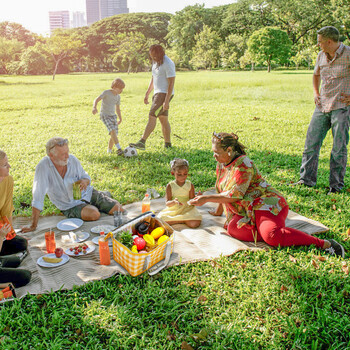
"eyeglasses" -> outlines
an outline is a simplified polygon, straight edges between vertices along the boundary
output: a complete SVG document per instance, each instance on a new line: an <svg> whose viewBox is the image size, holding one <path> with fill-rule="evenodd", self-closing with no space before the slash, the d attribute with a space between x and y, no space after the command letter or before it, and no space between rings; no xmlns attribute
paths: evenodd
<svg viewBox="0 0 350 350"><path fill-rule="evenodd" d="M50 150L57 146L62 146L66 144L68 144L68 139L63 139L58 141L54 144L54 145L49 148L49 150Z"/></svg>
<svg viewBox="0 0 350 350"><path fill-rule="evenodd" d="M214 131L212 136L221 141L225 138L219 134L215 132Z"/></svg>

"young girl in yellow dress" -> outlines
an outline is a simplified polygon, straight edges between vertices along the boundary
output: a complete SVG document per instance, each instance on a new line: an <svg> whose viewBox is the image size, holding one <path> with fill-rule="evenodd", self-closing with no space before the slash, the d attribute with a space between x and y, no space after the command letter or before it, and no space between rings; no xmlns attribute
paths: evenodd
<svg viewBox="0 0 350 350"><path fill-rule="evenodd" d="M196 207L186 204L189 200L195 197L195 192L193 184L187 179L189 167L188 161L184 159L176 158L170 162L171 174L174 175L175 179L167 184L166 191L166 208L161 211L158 216L169 224L171 225L176 224L185 224L191 228L195 228L199 226L203 217L199 212Z"/></svg>

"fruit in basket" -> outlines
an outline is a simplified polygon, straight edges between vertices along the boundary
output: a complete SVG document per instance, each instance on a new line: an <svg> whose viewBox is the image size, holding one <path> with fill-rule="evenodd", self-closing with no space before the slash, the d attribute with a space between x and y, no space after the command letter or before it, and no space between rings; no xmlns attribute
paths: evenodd
<svg viewBox="0 0 350 350"><path fill-rule="evenodd" d="M153 247L155 245L155 241L153 237L149 234L145 234L143 237L143 239L146 241L146 245L150 247Z"/></svg>
<svg viewBox="0 0 350 350"><path fill-rule="evenodd" d="M60 258L63 254L64 252L62 248L56 248L55 250L55 254L57 258Z"/></svg>
<svg viewBox="0 0 350 350"><path fill-rule="evenodd" d="M134 240L134 245L136 245L138 251L144 249L146 245L146 241L142 238L140 237L136 237Z"/></svg>
<svg viewBox="0 0 350 350"><path fill-rule="evenodd" d="M158 239L157 244L159 245L166 241L169 237L167 235L163 235Z"/></svg>
<svg viewBox="0 0 350 350"><path fill-rule="evenodd" d="M155 240L162 236L165 232L165 229L162 227L158 227L154 229L151 233L151 235Z"/></svg>
<svg viewBox="0 0 350 350"><path fill-rule="evenodd" d="M131 251L135 253L138 253L137 247L138 246L134 245L131 247Z"/></svg>

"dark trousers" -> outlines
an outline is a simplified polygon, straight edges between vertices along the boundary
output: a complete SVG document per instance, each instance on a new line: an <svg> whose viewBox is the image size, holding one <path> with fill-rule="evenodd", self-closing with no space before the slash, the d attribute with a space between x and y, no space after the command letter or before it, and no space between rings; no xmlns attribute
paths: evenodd
<svg viewBox="0 0 350 350"><path fill-rule="evenodd" d="M11 255L27 250L27 241L23 238L17 236L11 240L4 240L2 248L0 254L0 283L12 283L16 287L20 287L28 284L31 278L31 272L27 270L21 269L17 269L21 262L21 259L17 256L11 256Z"/></svg>

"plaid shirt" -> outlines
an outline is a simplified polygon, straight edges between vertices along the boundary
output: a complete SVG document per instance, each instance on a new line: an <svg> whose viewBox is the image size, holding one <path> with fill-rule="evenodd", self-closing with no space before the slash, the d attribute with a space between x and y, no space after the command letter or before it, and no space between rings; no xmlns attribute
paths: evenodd
<svg viewBox="0 0 350 350"><path fill-rule="evenodd" d="M321 96L321 106L318 106L323 113L327 113L333 110L347 107L347 105L340 101L341 93L350 94L350 47L341 43L335 54L334 58L330 59L325 52L321 51L318 55L314 71L314 75L320 75L322 80L320 96Z"/></svg>

